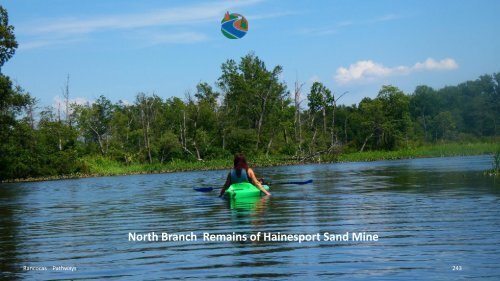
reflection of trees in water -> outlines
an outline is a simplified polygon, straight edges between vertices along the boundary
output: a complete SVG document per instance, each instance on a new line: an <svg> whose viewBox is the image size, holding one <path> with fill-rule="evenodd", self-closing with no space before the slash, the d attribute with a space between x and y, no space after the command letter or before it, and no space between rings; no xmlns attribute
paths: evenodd
<svg viewBox="0 0 500 281"><path fill-rule="evenodd" d="M238 215L255 215L264 212L264 208L270 196L264 196L262 197L249 197L234 199L227 200L227 206L234 211Z"/></svg>
<svg viewBox="0 0 500 281"><path fill-rule="evenodd" d="M491 194L500 195L500 181L495 181L495 179L490 177L486 177L479 171L427 171L417 170L410 166L404 166L396 168L394 167L389 167L382 170L370 171L375 176L382 176L378 189L371 189L371 192L386 191L408 192L421 193L433 193L444 192L447 190L469 189L473 188L476 191Z"/></svg>
<svg viewBox="0 0 500 281"><path fill-rule="evenodd" d="M266 217L268 214L267 210L269 205L270 200L270 196L265 196L261 197L255 197L241 198L237 200L232 199L226 201L226 207L231 210L231 222L234 228L238 228L245 227L246 231L244 231L248 237L255 232L261 231L261 227L265 225L266 221ZM252 242L249 240L241 242L234 242L241 244L256 243L260 242Z"/></svg>
<svg viewBox="0 0 500 281"><path fill-rule="evenodd" d="M11 280L19 279L17 275L20 270L21 263L19 259L18 242L18 229L19 223L15 216L15 207L17 206L18 202L17 198L19 194L14 188L0 186L0 273L0 279Z"/></svg>

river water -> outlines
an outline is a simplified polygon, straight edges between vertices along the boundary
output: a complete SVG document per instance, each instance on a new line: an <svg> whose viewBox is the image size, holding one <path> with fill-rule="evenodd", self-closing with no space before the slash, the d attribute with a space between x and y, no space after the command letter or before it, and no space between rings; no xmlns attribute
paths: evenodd
<svg viewBox="0 0 500 281"><path fill-rule="evenodd" d="M381 279L386 280L500 280L500 178L483 176L482 171L491 168L492 156L465 157L292 166L255 169L258 176L274 182L271 186L272 196L243 202L230 202L217 198L217 191L202 193L194 191L193 187L220 186L225 178L227 171L211 171L95 178L0 185L0 280L93 280L114 279L119 280L220 279L319 280ZM320 241L265 241L261 235L258 241L250 241L250 236L259 234L320 235ZM197 237L197 241L161 241L161 234L188 234L192 232ZM202 234L233 236L247 237L244 241L205 241ZM130 241L130 234L147 234L152 232L159 234L159 241ZM349 236L347 241L325 241L324 232ZM364 233L379 240L353 241L351 234ZM278 184L287 181L299 181L312 179L314 183L303 185Z"/></svg>

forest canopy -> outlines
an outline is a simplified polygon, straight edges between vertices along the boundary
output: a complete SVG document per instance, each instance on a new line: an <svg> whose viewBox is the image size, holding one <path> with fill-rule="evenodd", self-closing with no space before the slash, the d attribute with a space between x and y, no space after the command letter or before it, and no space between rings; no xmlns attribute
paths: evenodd
<svg viewBox="0 0 500 281"><path fill-rule="evenodd" d="M307 90L297 81L291 90L280 78L283 69L280 65L268 66L252 51L237 61L230 59L222 63L219 78L213 83L199 82L194 93L187 94L184 99L173 96L166 98L156 94L138 93L133 103L113 102L104 96L85 104L70 104L69 78L64 91L65 102L56 108L49 107L37 112L37 100L19 86L15 86L9 77L0 73L0 180L5 179L46 176L87 172L82 158L96 155L126 164L137 163L164 163L178 159L197 161L227 158L237 151L253 155L276 155L300 161L312 161L324 155L333 159L340 153L371 150L392 150L444 141L466 141L497 138L500 131L500 73L482 75L478 79L438 89L423 85L416 87L413 93L405 93L394 85L383 85L375 98L364 98L359 104L345 105L337 103L344 93L338 93L317 81ZM14 55L17 44L5 10L0 9L0 67Z"/></svg>

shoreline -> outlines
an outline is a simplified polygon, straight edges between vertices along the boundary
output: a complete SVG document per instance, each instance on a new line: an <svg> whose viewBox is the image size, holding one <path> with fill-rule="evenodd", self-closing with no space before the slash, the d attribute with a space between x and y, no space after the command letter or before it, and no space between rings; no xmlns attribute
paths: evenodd
<svg viewBox="0 0 500 281"><path fill-rule="evenodd" d="M456 157L493 154L499 145L492 143L472 143L470 144L446 144L425 146L409 149L404 149L392 151L372 151L344 153L333 159L328 158L312 161L302 161L277 157L249 159L253 166L258 168L269 167L298 165L319 164L365 162L422 158ZM100 158L96 159L84 159L89 166L91 173L79 173L66 175L13 179L1 181L0 183L10 183L35 182L87 178L149 174L155 174L198 171L203 171L222 170L230 168L230 161L219 159L193 162L181 161L176 161L163 164L138 164L124 165L118 162L107 159Z"/></svg>

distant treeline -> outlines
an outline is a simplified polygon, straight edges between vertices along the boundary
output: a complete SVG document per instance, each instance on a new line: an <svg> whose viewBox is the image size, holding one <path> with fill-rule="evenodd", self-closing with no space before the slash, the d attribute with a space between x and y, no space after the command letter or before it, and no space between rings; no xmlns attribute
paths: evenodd
<svg viewBox="0 0 500 281"><path fill-rule="evenodd" d="M279 65L269 70L255 54L248 54L238 62L230 60L222 64L220 78L215 82L217 91L207 83L199 83L195 92L182 99L175 97L164 99L156 95L138 94L133 104L113 103L103 95L91 104L70 104L69 87L65 91L65 101L57 108L45 108L35 116L36 100L19 87L14 87L8 77L0 75L1 109L0 179L85 172L85 166L80 159L85 156L101 155L124 163L162 163L176 159L190 159L197 161L229 157L232 153L242 151L248 154L280 155L301 160L313 160L323 155L331 156L343 152L370 150L391 150L444 140L465 141L498 136L500 123L500 73L482 76L478 79L436 90L427 86L418 86L412 94L408 95L392 85L383 86L375 99L365 98L356 106L336 105L341 95L336 94L319 82L315 82L310 89L303 89L298 82L290 92L284 82L279 80L282 69Z"/></svg>
<svg viewBox="0 0 500 281"><path fill-rule="evenodd" d="M198 84L194 93L188 93L184 99L173 97L165 99L155 94L138 93L133 104L121 102L113 103L104 96L89 104L70 104L69 78L64 91L64 101L55 108L37 109L35 98L18 86L14 86L8 76L0 74L0 180L5 179L47 176L75 173L87 173L87 168L81 158L99 156L129 164L134 163L163 163L177 159L198 161L230 157L235 151L255 155L280 155L298 160L314 160L324 156L333 160L338 153L368 150L393 150L438 141L465 141L497 137L500 130L500 73L480 76L477 80L435 90L427 86L418 86L410 96L394 86L388 85L381 88L376 98L365 98L357 105L348 106L337 104L342 95L332 91L319 82L315 82L309 90L297 81L291 90L279 78L282 71L281 65L270 68L252 52L239 61L229 60L222 64L220 76L213 86L204 82ZM0 5L0 67L14 55L17 44L12 27L8 23L7 12Z"/></svg>

